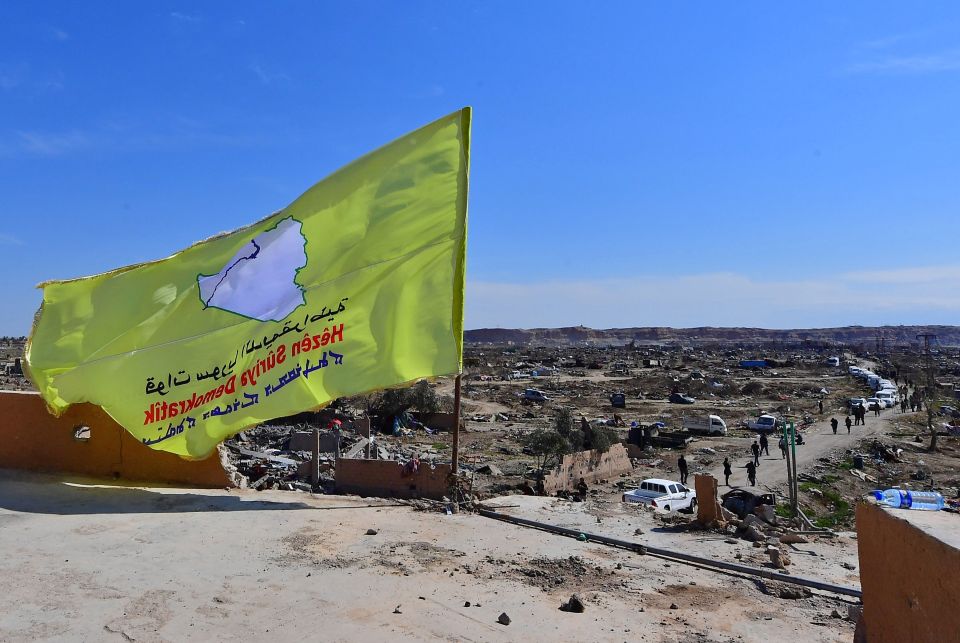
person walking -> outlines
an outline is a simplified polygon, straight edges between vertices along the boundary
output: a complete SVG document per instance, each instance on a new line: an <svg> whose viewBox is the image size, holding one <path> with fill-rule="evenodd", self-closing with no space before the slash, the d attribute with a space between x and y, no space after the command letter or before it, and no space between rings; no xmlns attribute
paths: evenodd
<svg viewBox="0 0 960 643"><path fill-rule="evenodd" d="M761 434L759 440L759 444L760 448L766 455L770 455L769 452L768 439L766 434Z"/></svg>
<svg viewBox="0 0 960 643"><path fill-rule="evenodd" d="M680 475L680 480L681 484L686 485L687 483L688 471L688 467L687 462L683 454L681 454L678 460L678 467Z"/></svg>
<svg viewBox="0 0 960 643"><path fill-rule="evenodd" d="M906 399L901 399L900 404L900 408L901 414L907 413L906 412L906 408L907 404Z"/></svg>
<svg viewBox="0 0 960 643"><path fill-rule="evenodd" d="M723 471L725 478L726 487L730 487L729 479L732 474L731 464L726 456L723 462Z"/></svg>
<svg viewBox="0 0 960 643"><path fill-rule="evenodd" d="M845 424L848 432L849 435L851 431L851 427L852 423L850 418L848 414L845 420Z"/></svg>
<svg viewBox="0 0 960 643"><path fill-rule="evenodd" d="M745 466L747 472L748 478L752 486L756 486L756 466L753 461L749 461Z"/></svg>
<svg viewBox="0 0 960 643"><path fill-rule="evenodd" d="M835 417L830 419L832 420L830 421L833 433L833 434L837 435L838 425L838 421Z"/></svg>
<svg viewBox="0 0 960 643"><path fill-rule="evenodd" d="M875 416L880 416L880 404L881 403L877 402L873 404L873 407L875 412Z"/></svg>
<svg viewBox="0 0 960 643"><path fill-rule="evenodd" d="M758 443L755 439L751 446L751 450L753 454L753 462L755 466L759 466L759 462L760 448Z"/></svg>
<svg viewBox="0 0 960 643"><path fill-rule="evenodd" d="M787 455L787 447L785 438L782 434L779 440L778 445L781 451L782 459L786 459Z"/></svg>
<svg viewBox="0 0 960 643"><path fill-rule="evenodd" d="M818 403L819 413L822 414L823 414L823 400L819 398Z"/></svg>

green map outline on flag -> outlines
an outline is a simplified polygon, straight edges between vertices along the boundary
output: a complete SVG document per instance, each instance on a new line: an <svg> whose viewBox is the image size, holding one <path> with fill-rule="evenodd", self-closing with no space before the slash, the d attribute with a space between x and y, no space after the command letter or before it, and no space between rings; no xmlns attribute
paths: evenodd
<svg viewBox="0 0 960 643"><path fill-rule="evenodd" d="M245 317L265 321L281 321L295 310L306 303L303 293L304 287L296 281L296 276L306 265L308 258L305 249L307 241L302 232L302 223L291 216L278 221L274 227L250 239L249 243L254 246L253 250L244 255L245 246L235 254L228 263L219 272L209 275L201 274L197 276L198 284L198 295L205 308L216 308ZM241 273L241 285L262 276L257 269L258 263L264 260L264 254L274 249L264 243L263 238L288 221L296 222L298 238L302 239L304 248L303 263L293 267L292 272L289 276L289 284L298 294L300 301L297 305L282 312L276 312L275 308L279 303L276 298L279 293L273 292L260 293L261 297L258 301L255 294L248 293L241 299L253 299L253 302L241 302L245 305L249 303L263 303L264 297L275 297L270 302L276 304L273 308L262 311L261 315L252 314L252 309L248 308L243 312L240 305L232 305L232 298L224 300L224 295L219 299L216 306L212 303L218 292L228 285L224 283L231 274ZM213 292L204 293L205 280L214 281ZM248 265L244 261L256 264L252 271L257 274L242 274ZM288 228L279 235L279 240L285 240ZM264 319L269 311L277 314ZM278 284L262 284L272 286L276 288ZM277 252L283 252L281 247ZM259 238L261 243L256 243Z"/></svg>

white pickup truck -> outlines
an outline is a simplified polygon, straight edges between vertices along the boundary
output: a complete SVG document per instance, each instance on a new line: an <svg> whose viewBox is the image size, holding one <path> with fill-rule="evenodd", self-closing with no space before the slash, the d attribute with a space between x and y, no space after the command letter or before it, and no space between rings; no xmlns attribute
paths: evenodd
<svg viewBox="0 0 960 643"><path fill-rule="evenodd" d="M622 496L622 502L631 503L647 504L664 511L688 510L692 512L696 510L697 505L696 492L678 482L662 479L649 479L642 481L640 488L625 492Z"/></svg>
<svg viewBox="0 0 960 643"><path fill-rule="evenodd" d="M721 436L727 434L727 427L723 419L716 415L709 415L705 416L684 416L682 422L682 429L689 432L700 433L717 436Z"/></svg>

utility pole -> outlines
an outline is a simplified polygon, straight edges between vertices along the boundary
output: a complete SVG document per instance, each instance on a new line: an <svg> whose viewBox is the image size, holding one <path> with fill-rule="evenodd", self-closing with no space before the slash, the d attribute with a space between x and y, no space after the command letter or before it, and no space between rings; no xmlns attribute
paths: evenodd
<svg viewBox="0 0 960 643"><path fill-rule="evenodd" d="M934 411L931 407L931 403L935 395L936 388L933 361L931 350L931 342L936 339L937 335L930 333L922 333L917 335L917 338L923 340L923 360L926 383L924 388L923 403L926 407L927 417L927 428L931 435L931 439L929 450L936 450L937 446L937 435L933 425L933 415Z"/></svg>
<svg viewBox="0 0 960 643"><path fill-rule="evenodd" d="M789 433L786 421L784 421L782 434L782 438L784 445L784 453L786 456L785 460L787 471L788 497L793 517L798 517L797 511L798 503L798 499L794 492L794 488L791 463L792 459L790 450Z"/></svg>
<svg viewBox="0 0 960 643"><path fill-rule="evenodd" d="M790 443L789 447L790 455L790 465L792 472L791 480L792 482L792 489L794 516L800 516L801 512L799 506L799 495L796 456L796 430L794 421L791 420L789 425L790 431Z"/></svg>

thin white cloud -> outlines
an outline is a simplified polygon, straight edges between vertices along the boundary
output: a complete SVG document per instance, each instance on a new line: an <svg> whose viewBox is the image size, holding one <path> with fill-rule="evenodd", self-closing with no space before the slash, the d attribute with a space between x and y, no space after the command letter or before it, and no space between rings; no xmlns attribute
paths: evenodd
<svg viewBox="0 0 960 643"><path fill-rule="evenodd" d="M0 234L0 245L15 246L22 246L26 245L24 241L12 235L4 234Z"/></svg>
<svg viewBox="0 0 960 643"><path fill-rule="evenodd" d="M164 123L145 126L135 121L119 119L106 120L91 128L77 128L60 132L35 130L24 130L5 133L0 129L0 156L6 157L27 156L55 157L95 150L117 153L132 150L160 150L190 147L233 147L260 144L263 140L255 136L222 133L199 121L176 115L167 117Z"/></svg>
<svg viewBox="0 0 960 643"><path fill-rule="evenodd" d="M926 54L900 55L890 55L849 65L846 69L847 73L858 74L924 74L955 71L960 70L960 48L954 48L939 52Z"/></svg>
<svg viewBox="0 0 960 643"><path fill-rule="evenodd" d="M22 85L27 74L27 70L26 66L22 64L16 65L12 65L0 63L0 90L9 91L14 89Z"/></svg>
<svg viewBox="0 0 960 643"><path fill-rule="evenodd" d="M90 140L87 134L75 130L70 132L60 133L55 133L35 131L21 131L17 132L21 149L28 154L40 156L59 156L90 145Z"/></svg>
<svg viewBox="0 0 960 643"><path fill-rule="evenodd" d="M67 40L71 37L67 32L59 28L50 26L48 29L48 34L49 38L53 40L62 42Z"/></svg>
<svg viewBox="0 0 960 643"><path fill-rule="evenodd" d="M64 76L61 70L40 74L31 71L30 66L24 63L16 64L8 64L0 63L0 91L21 91L37 93L43 93L62 90L64 86Z"/></svg>
<svg viewBox="0 0 960 643"><path fill-rule="evenodd" d="M842 278L846 281L880 284L912 284L935 283L943 282L960 284L960 266L956 265L917 267L886 270L866 271L858 271L846 273Z"/></svg>
<svg viewBox="0 0 960 643"><path fill-rule="evenodd" d="M914 39L921 35L924 32L905 32L881 37L866 41L860 42L858 46L863 49L886 49L906 41Z"/></svg>
<svg viewBox="0 0 960 643"><path fill-rule="evenodd" d="M174 11L169 14L171 18L180 22L195 23L202 21L202 17L197 14L190 14L177 11Z"/></svg>
<svg viewBox="0 0 960 643"><path fill-rule="evenodd" d="M756 326L776 328L841 325L845 323L866 323L870 319L881 321L918 320L918 315L949 317L960 314L960 281L956 280L957 266L890 271L883 280L884 272L854 273L834 277L774 281L758 280L734 272L679 276L639 276L629 279L572 280L522 284L472 281L467 286L467 327L549 327L583 325L596 328L644 326Z"/></svg>
<svg viewBox="0 0 960 643"><path fill-rule="evenodd" d="M258 79L262 84L267 85L273 84L279 82L286 82L290 80L290 78L286 73L270 70L258 63L251 63L248 68Z"/></svg>

